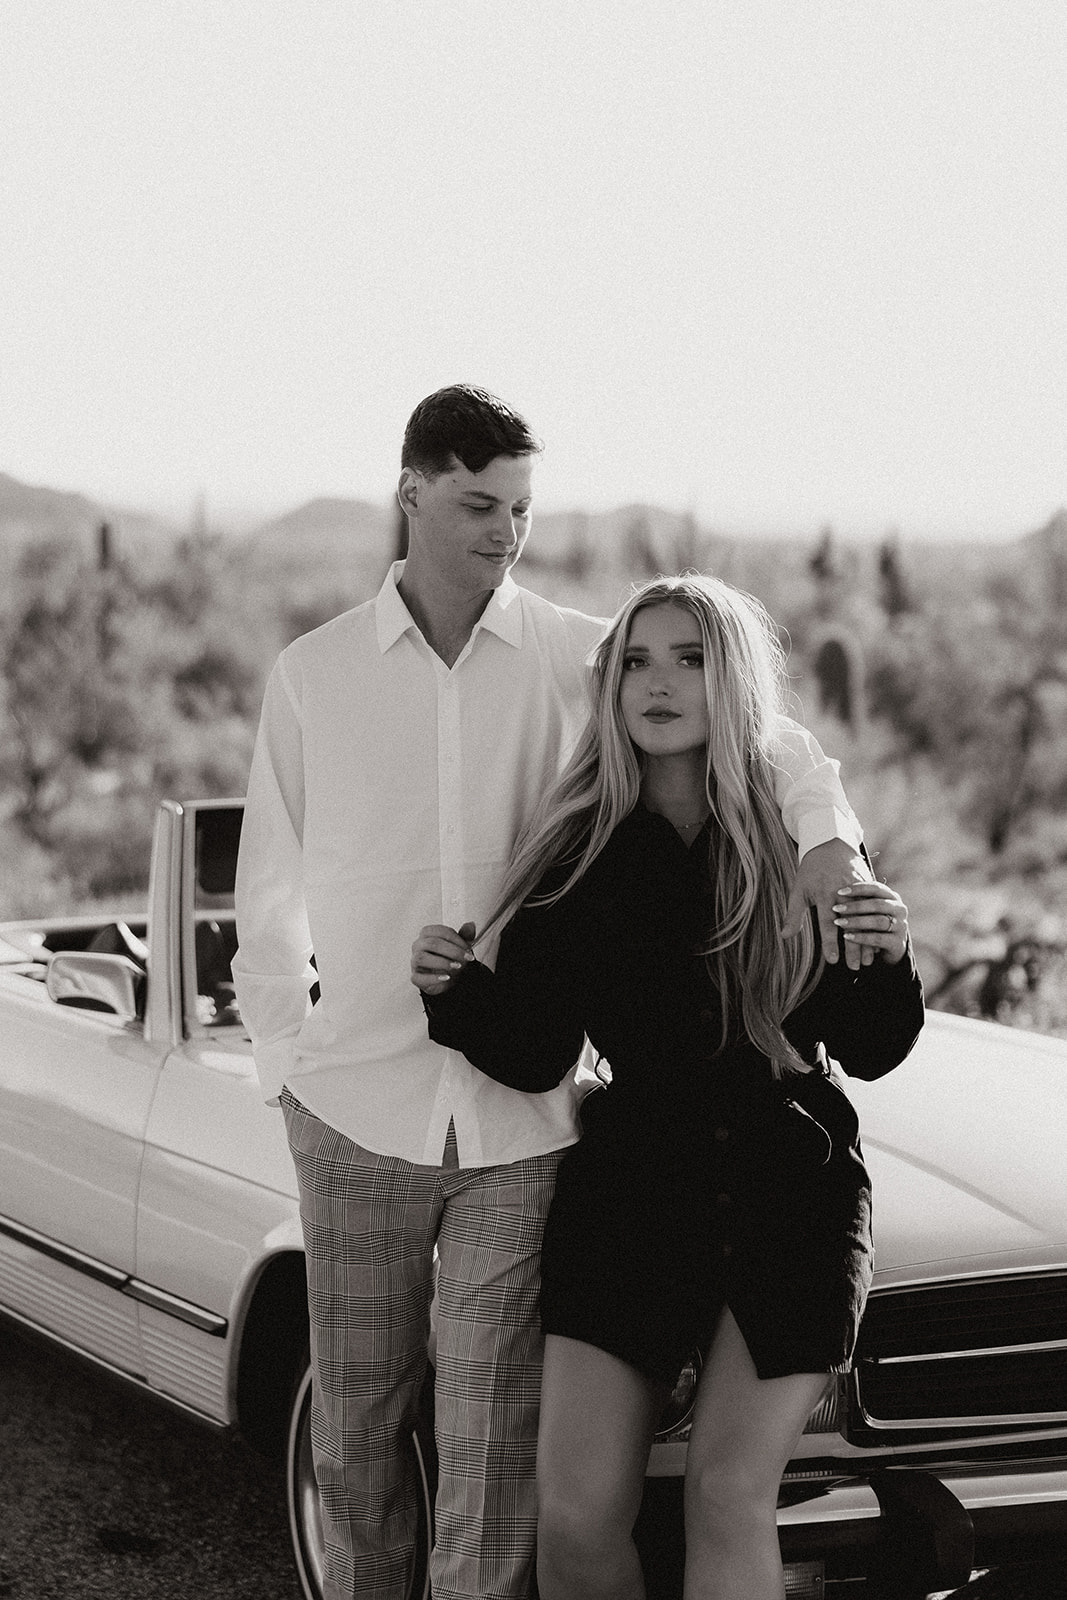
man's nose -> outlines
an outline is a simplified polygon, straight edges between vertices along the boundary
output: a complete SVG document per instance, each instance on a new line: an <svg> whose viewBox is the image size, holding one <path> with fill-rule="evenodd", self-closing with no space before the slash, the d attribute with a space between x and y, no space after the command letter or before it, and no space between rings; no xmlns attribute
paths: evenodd
<svg viewBox="0 0 1067 1600"><path fill-rule="evenodd" d="M505 549L513 547L518 541L518 530L513 519L506 515L495 521L490 531L490 536L494 544Z"/></svg>

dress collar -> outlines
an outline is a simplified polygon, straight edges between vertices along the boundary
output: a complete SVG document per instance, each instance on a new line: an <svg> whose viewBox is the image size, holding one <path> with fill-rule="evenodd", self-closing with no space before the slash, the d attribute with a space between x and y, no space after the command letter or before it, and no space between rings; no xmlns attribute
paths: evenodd
<svg viewBox="0 0 1067 1600"><path fill-rule="evenodd" d="M632 826L659 833L662 837L671 839L688 854L697 840L707 838L710 830L711 816L705 818L699 829L695 830L691 838L683 838L674 827L667 817L648 808L642 800L638 799L633 809L623 821L633 820Z"/></svg>

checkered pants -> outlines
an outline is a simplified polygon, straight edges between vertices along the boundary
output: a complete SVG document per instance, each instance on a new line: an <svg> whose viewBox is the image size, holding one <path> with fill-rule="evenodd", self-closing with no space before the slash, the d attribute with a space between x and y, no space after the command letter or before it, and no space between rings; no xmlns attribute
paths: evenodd
<svg viewBox="0 0 1067 1600"><path fill-rule="evenodd" d="M317 1119L286 1090L281 1098L297 1174L307 1261L313 1373L312 1440L326 1536L325 1600L404 1600L414 1538L415 1482L409 1441L426 1364L435 1244L439 1259L435 1404L439 1478L431 1584L434 1600L526 1600L534 1594L535 1470L542 1345L536 1308L541 1237L561 1153L557 1152L494 1168L425 1167L366 1151Z"/></svg>

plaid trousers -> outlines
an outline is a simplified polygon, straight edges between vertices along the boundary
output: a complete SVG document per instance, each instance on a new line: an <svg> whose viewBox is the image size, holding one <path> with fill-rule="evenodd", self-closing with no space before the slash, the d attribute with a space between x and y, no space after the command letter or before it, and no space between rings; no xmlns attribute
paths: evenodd
<svg viewBox="0 0 1067 1600"><path fill-rule="evenodd" d="M543 1342L537 1312L541 1239L561 1151L492 1168L427 1167L366 1151L315 1117L286 1089L281 1098L297 1176L307 1263L313 1376L312 1441L326 1540L324 1600L405 1600L414 1537L415 1485L410 1438L427 1361L435 1245L439 1256L435 1403L439 1475L431 1585L434 1600L528 1600L535 1593L536 1443Z"/></svg>

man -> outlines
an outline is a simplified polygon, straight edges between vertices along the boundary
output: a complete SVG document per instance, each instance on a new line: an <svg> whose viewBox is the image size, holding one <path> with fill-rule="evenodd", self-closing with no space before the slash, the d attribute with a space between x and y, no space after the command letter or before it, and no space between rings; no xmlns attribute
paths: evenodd
<svg viewBox="0 0 1067 1600"><path fill-rule="evenodd" d="M405 433L398 496L410 527L407 559L393 567L376 598L296 641L281 655L269 679L250 779L238 870L236 986L266 1097L281 1100L297 1172L308 1267L314 1377L312 1426L326 1540L326 1600L403 1600L411 1557L414 1497L409 1438L426 1363L435 1245L439 1259L435 1397L440 1477L431 1581L436 1600L526 1597L533 1590L536 1432L541 1346L536 1307L540 1239L560 1152L578 1138L574 1076L551 1094L527 1097L502 1087L428 1040L420 998L408 980L410 940L423 924L484 921L516 832L574 744L586 712L586 661L603 623L520 590L509 575L530 531L533 469L541 447L524 420L487 392L459 385L432 394L415 409ZM860 837L831 762L796 728L783 758L782 810L804 853L795 905L818 900L825 937L836 960L832 905L838 889L864 871L855 856Z"/></svg>

